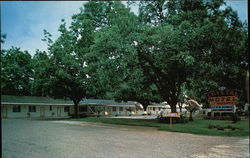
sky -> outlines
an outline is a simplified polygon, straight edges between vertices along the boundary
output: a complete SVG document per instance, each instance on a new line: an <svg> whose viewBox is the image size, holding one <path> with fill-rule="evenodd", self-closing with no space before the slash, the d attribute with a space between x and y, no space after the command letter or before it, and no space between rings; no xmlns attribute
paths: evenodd
<svg viewBox="0 0 250 158"><path fill-rule="evenodd" d="M67 26L69 26L71 22L71 16L80 12L79 8L83 6L84 1L38 1L34 2L30 1L1 1L1 34L7 34L7 38L5 39L5 43L1 44L1 49L7 49L12 47L10 46L19 47L23 50L27 50L31 55L35 55L36 49L43 50L47 51L47 44L41 40L44 36L43 35L43 30L45 29L52 34L52 39L56 39L60 34L58 31L59 26L61 23L61 19L65 19ZM242 21L247 21L247 0L227 0L226 3L236 10L239 16ZM136 8L133 8L133 11L136 11Z"/></svg>

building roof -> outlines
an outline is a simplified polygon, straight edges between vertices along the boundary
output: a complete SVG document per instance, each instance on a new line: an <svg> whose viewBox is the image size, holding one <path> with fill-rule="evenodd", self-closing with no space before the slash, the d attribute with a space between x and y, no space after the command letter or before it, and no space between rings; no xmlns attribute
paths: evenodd
<svg viewBox="0 0 250 158"><path fill-rule="evenodd" d="M74 105L73 102L74 101L69 100L59 99L55 99L48 97L44 97L26 96L21 96L5 95L1 95L1 104L12 104L35 105ZM115 102L114 100L110 100L92 99L85 99L80 102L80 105L87 105L85 104L93 105L97 105L116 106L133 106L137 103L135 102L130 101L126 102Z"/></svg>
<svg viewBox="0 0 250 158"><path fill-rule="evenodd" d="M55 104L59 105L64 104L73 104L73 102L68 100L59 99L55 99L47 97L43 97L27 96L21 96L5 95L1 95L1 103L16 104L14 103L28 104L32 103L33 105L33 103L38 104Z"/></svg>
<svg viewBox="0 0 250 158"><path fill-rule="evenodd" d="M134 105L137 103L132 101L124 102L116 102L113 100L109 100L93 99L84 99L84 100L79 103L82 104L91 104L104 105L108 105L112 106L113 104L113 106L120 105L120 106L125 105Z"/></svg>

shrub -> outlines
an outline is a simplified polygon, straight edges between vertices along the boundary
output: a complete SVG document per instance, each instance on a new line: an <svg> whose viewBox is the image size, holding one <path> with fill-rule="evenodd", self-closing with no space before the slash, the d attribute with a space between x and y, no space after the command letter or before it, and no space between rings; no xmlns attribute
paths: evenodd
<svg viewBox="0 0 250 158"><path fill-rule="evenodd" d="M233 123L237 123L236 122L241 120L240 116L236 113L233 113L232 116Z"/></svg>
<svg viewBox="0 0 250 158"><path fill-rule="evenodd" d="M224 130L224 127L217 127L217 130Z"/></svg>
<svg viewBox="0 0 250 158"><path fill-rule="evenodd" d="M208 112L207 115L209 117L211 117L211 112Z"/></svg>
<svg viewBox="0 0 250 158"><path fill-rule="evenodd" d="M84 118L89 116L85 113L81 113L83 114L78 114L79 119L80 118ZM72 118L76 118L75 115L76 114L71 114L70 117Z"/></svg>
<svg viewBox="0 0 250 158"><path fill-rule="evenodd" d="M213 125L209 124L208 128L210 129L214 129L214 128L218 130L222 130L227 129L236 130L237 129L242 130L242 129L234 127L230 125L224 127L219 125Z"/></svg>
<svg viewBox="0 0 250 158"><path fill-rule="evenodd" d="M210 123L208 127L209 129L213 129L214 127L214 125L210 125Z"/></svg>

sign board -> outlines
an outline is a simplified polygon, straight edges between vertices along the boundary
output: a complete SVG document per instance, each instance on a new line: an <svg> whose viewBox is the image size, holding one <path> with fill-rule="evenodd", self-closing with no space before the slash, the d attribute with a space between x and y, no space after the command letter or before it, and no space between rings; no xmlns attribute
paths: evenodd
<svg viewBox="0 0 250 158"><path fill-rule="evenodd" d="M211 108L213 112L235 112L235 105L211 105Z"/></svg>
<svg viewBox="0 0 250 158"><path fill-rule="evenodd" d="M180 113L162 113L162 117L180 117Z"/></svg>
<svg viewBox="0 0 250 158"><path fill-rule="evenodd" d="M169 117L170 119L170 125L169 123L171 129L172 125L172 118L175 117L180 117L180 113L162 113L162 117Z"/></svg>
<svg viewBox="0 0 250 158"><path fill-rule="evenodd" d="M239 91L234 90L230 90L226 89L227 90L222 90L211 92L207 95L208 101L211 107L213 113L214 112L221 112L219 113L228 112L234 112L235 110L235 105L236 105L239 94Z"/></svg>
<svg viewBox="0 0 250 158"><path fill-rule="evenodd" d="M237 101L237 96L219 96L215 97L209 97L209 98L208 100L210 105L235 105Z"/></svg>
<svg viewBox="0 0 250 158"><path fill-rule="evenodd" d="M211 92L207 94L207 95L208 98L212 97L223 96L237 96L238 98L239 94L239 91L235 90L231 90L225 89L227 90L220 90Z"/></svg>

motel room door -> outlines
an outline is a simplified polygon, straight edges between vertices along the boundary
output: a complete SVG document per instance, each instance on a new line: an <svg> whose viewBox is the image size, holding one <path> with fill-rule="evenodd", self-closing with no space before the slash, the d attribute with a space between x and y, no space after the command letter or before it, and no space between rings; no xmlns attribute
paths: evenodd
<svg viewBox="0 0 250 158"><path fill-rule="evenodd" d="M57 107L57 116L60 117L61 115L61 110L62 112L61 108L62 109L61 107Z"/></svg>
<svg viewBox="0 0 250 158"><path fill-rule="evenodd" d="M45 107L40 107L40 117L45 117Z"/></svg>
<svg viewBox="0 0 250 158"><path fill-rule="evenodd" d="M7 107L6 106L2 106L1 109L1 118L7 118Z"/></svg>

